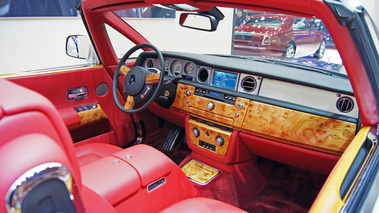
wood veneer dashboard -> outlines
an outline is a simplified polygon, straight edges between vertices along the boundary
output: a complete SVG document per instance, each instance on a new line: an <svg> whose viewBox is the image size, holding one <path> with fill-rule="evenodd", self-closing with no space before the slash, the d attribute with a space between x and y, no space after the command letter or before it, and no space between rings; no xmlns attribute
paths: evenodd
<svg viewBox="0 0 379 213"><path fill-rule="evenodd" d="M257 136L293 145L335 154L341 154L346 148L354 137L357 128L358 118L358 111L349 80L340 76L325 76L321 74L290 67L251 61L226 58L216 56L163 52L165 59L165 72L168 77L183 77L178 85L175 100L171 108L180 112L236 130ZM140 57L138 63L148 67L160 68L151 52ZM231 74L231 79L219 82L220 74ZM341 110L341 105L343 109L350 107L345 111ZM213 106L209 107L210 102Z"/></svg>

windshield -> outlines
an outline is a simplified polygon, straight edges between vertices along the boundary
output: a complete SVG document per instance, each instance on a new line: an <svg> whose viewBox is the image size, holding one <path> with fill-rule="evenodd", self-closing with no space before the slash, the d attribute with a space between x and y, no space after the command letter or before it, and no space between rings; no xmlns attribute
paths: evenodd
<svg viewBox="0 0 379 213"><path fill-rule="evenodd" d="M152 44L165 51L172 51L218 55L226 57L240 57L249 60L258 58L267 62L285 62L286 66L293 64L302 67L308 67L307 72L311 69L325 70L326 72L335 73L346 75L342 61L331 37L323 22L315 17L304 17L292 15L253 10L230 8L219 8L226 18L220 21L216 31L210 32L196 30L180 27L179 22L180 11L152 7L150 8L139 8L116 11L113 12L135 29ZM108 26L112 43L119 58L128 49L125 42L121 45L117 45L119 39L112 38L113 30ZM131 47L133 44L129 41Z"/></svg>

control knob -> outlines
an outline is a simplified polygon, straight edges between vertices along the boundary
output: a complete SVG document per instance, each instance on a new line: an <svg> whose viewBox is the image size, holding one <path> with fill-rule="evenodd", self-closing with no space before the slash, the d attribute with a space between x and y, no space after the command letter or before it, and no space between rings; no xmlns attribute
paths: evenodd
<svg viewBox="0 0 379 213"><path fill-rule="evenodd" d="M216 139L216 143L218 146L222 146L224 144L224 140L223 137L219 136L217 136Z"/></svg>
<svg viewBox="0 0 379 213"><path fill-rule="evenodd" d="M209 102L207 105L207 109L209 110L213 110L215 106L216 105L212 102Z"/></svg>
<svg viewBox="0 0 379 213"><path fill-rule="evenodd" d="M194 137L199 137L200 133L200 130L199 129L195 127L194 129L193 127L192 133Z"/></svg>

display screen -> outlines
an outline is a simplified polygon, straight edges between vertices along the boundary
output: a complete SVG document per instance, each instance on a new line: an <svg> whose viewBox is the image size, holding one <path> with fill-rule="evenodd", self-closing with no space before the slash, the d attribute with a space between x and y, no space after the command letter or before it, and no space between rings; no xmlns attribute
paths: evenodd
<svg viewBox="0 0 379 213"><path fill-rule="evenodd" d="M209 91L209 95L220 98L222 98L223 94L217 92L211 91Z"/></svg>
<svg viewBox="0 0 379 213"><path fill-rule="evenodd" d="M213 81L213 85L216 86L220 87L234 90L237 80L238 75L233 73L229 73L220 71L215 71L215 73Z"/></svg>

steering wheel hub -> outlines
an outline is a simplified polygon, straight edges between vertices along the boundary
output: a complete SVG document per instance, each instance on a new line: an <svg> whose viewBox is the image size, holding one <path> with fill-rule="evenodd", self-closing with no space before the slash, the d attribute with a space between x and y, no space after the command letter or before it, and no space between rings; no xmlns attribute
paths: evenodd
<svg viewBox="0 0 379 213"><path fill-rule="evenodd" d="M138 66L134 67L133 67L127 75L124 82L125 94L135 96L141 93L142 90L145 86L145 78L147 70L145 68Z"/></svg>
<svg viewBox="0 0 379 213"><path fill-rule="evenodd" d="M148 48L154 50L160 62L160 64L164 64L164 60L162 55L160 51L154 46L148 43L142 43L144 44L139 44L131 48L121 59L117 67L113 78L112 89L113 98L118 108L124 112L129 113L135 113L140 112L150 106L157 96L159 92L163 86L164 74L164 65L157 73L155 70L151 71L141 66L134 66L131 70L125 63L129 56L137 50L143 48ZM125 93L125 98L126 98L124 106L123 106L118 98L118 90L119 76L125 77L123 86ZM138 108L134 107L138 106Z"/></svg>

